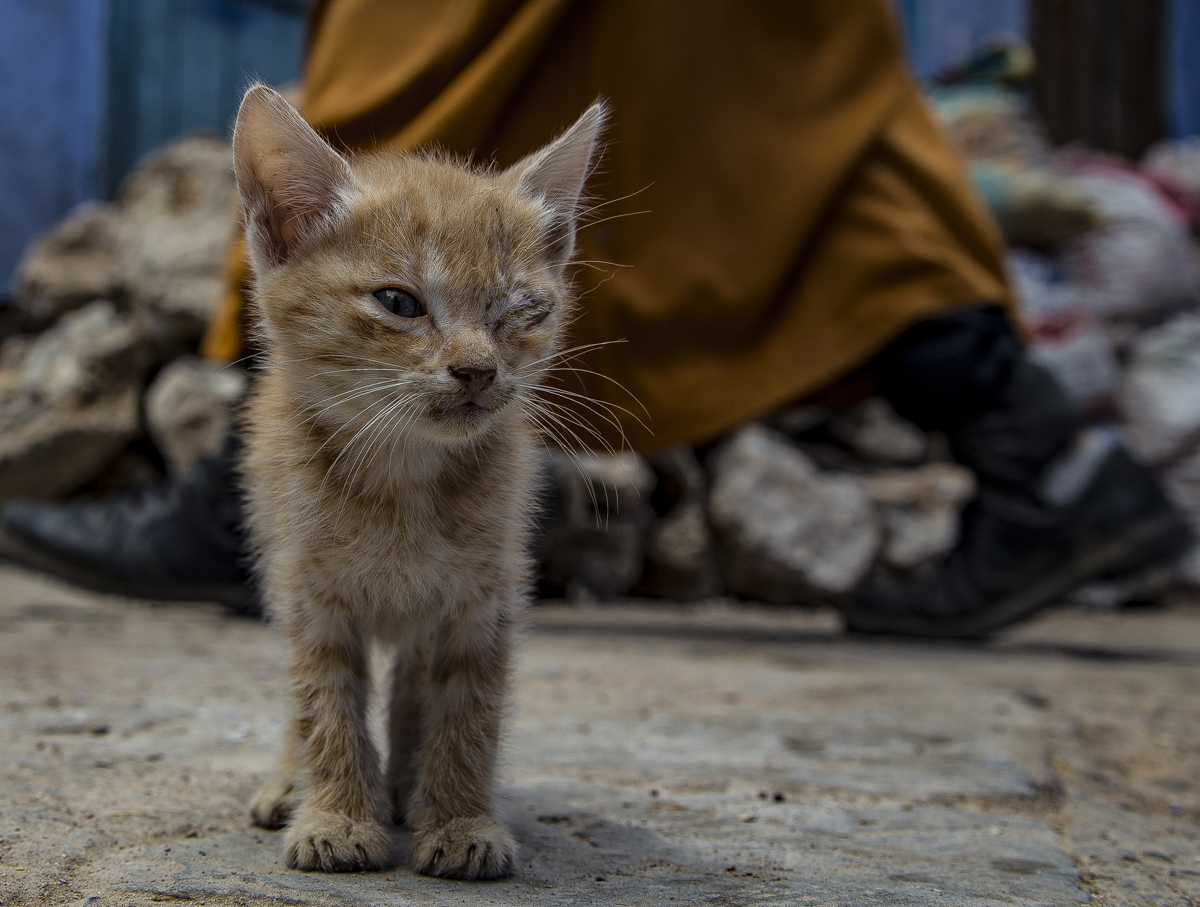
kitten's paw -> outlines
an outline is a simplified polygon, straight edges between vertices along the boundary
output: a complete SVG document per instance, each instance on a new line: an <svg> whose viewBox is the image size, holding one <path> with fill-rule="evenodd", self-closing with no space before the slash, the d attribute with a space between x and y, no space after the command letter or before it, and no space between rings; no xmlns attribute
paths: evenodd
<svg viewBox="0 0 1200 907"><path fill-rule="evenodd" d="M249 814L251 823L256 826L269 829L277 829L285 826L301 805L301 797L295 781L291 777L278 775L271 776L255 796L250 805Z"/></svg>
<svg viewBox="0 0 1200 907"><path fill-rule="evenodd" d="M376 821L357 821L338 813L302 807L288 829L285 839L286 864L291 868L308 871L317 870L326 872L372 870L382 868L387 865L390 853L390 836L383 823Z"/></svg>
<svg viewBox="0 0 1200 907"><path fill-rule="evenodd" d="M411 842L414 869L424 874L466 880L501 878L512 874L515 862L516 848L515 840L507 830L486 815L467 818L456 818L438 827L414 830Z"/></svg>

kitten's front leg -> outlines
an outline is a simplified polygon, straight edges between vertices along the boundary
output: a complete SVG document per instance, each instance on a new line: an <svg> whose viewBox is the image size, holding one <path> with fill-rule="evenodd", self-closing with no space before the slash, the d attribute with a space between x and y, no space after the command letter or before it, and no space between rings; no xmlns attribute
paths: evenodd
<svg viewBox="0 0 1200 907"><path fill-rule="evenodd" d="M517 845L509 832L495 821L495 772L501 720L507 690L511 631L508 610L496 609L481 623L465 619L446 626L431 660L424 706L423 736L417 755L417 786L411 798L408 813L415 870L426 874L461 879L498 878L512 874Z"/></svg>
<svg viewBox="0 0 1200 907"><path fill-rule="evenodd" d="M291 671L299 749L306 779L304 800L290 823L285 839L287 866L301 870L348 871L381 868L388 862L390 847L378 757L371 741L366 722L366 706L369 689L369 670L364 641L345 616L323 613L319 629L301 616L288 621L286 629L293 656Z"/></svg>

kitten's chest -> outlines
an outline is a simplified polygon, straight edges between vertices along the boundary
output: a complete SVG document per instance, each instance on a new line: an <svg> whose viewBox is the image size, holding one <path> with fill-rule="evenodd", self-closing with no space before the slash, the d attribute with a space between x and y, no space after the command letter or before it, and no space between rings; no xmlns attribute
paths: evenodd
<svg viewBox="0 0 1200 907"><path fill-rule="evenodd" d="M520 582L524 571L523 544L528 494L518 476L502 476L481 471L397 487L388 494L363 494L356 497L353 517L328 538L313 537L312 546L338 562L344 592L375 609L386 604L389 610L407 611L427 603L489 598L491 588L509 587Z"/></svg>

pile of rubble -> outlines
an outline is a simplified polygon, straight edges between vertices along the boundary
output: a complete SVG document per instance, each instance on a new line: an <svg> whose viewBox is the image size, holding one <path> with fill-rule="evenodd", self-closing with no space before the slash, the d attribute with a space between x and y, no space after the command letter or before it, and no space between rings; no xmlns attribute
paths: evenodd
<svg viewBox="0 0 1200 907"><path fill-rule="evenodd" d="M770 602L814 602L836 599L874 568L920 572L954 547L961 508L974 495L974 477L949 459L944 439L927 436L875 398L844 414L800 406L743 427L712 448L677 447L647 455L549 455L550 487L541 554L543 594L598 599L631 593L688 600L726 594ZM217 448L247 381L240 368L205 365L193 354L219 299L225 255L238 213L228 145L218 138L193 137L176 142L146 162L130 177L117 201L80 208L29 248L16 278L13 304L0 314L0 498L100 494L185 472L198 457ZM1014 96L973 90L933 96L936 108L971 159L974 177L1012 243L1011 268L1034 335L1034 351L1097 421L1117 425L1137 454L1157 468L1174 498L1200 527L1200 256L1189 230L1200 204L1200 146L1181 143L1160 147L1141 167L1091 154L1051 152ZM1179 567L1178 580L1200 585L1200 551Z"/></svg>
<svg viewBox="0 0 1200 907"><path fill-rule="evenodd" d="M116 202L84 205L29 247L15 277L13 304L2 314L5 337L0 352L0 499L16 496L46 498L119 489L154 480L165 469L186 470L197 456L215 447L226 430L230 404L241 396L245 380L240 370L209 368L192 356L216 306L222 287L222 269L236 220L238 201L228 144L219 138L190 136L147 160L128 180Z"/></svg>
<svg viewBox="0 0 1200 907"><path fill-rule="evenodd" d="M632 453L579 459L556 453L552 458L558 496L550 508L562 522L543 534L543 592L576 598L603 597L626 593L690 600L725 594L774 603L833 601L852 587L876 564L907 572L935 562L956 544L959 511L975 492L974 477L968 470L947 460L941 446L898 417L883 400L874 399L838 416L807 407L784 411L763 422L746 425L703 454L683 444L642 458Z"/></svg>
<svg viewBox="0 0 1200 907"><path fill-rule="evenodd" d="M1057 376L1093 422L1119 434L1139 457L1156 469L1171 497L1200 529L1200 140L1163 142L1139 164L1078 148L1052 149L1029 111L1027 97L993 72L989 78L930 88L930 101L968 161L975 186L993 212L1009 244L1009 267L1032 337L1032 355ZM961 508L974 494L973 475L948 460L944 442L903 421L881 400L870 400L848 414L795 409L738 430L701 459L688 448L660 453L637 465L632 454L621 471L607 467L575 480L601 503L597 514L586 491L576 489L570 547L550 551L546 576L555 591L604 595L627 590L684 599L723 592L771 602L819 601L842 594L875 567L906 573L926 569L954 546ZM1111 585L1081 590L1080 601L1110 605L1141 590ZM1200 547L1176 568L1175 581L1200 586ZM618 515L605 509L604 485L625 478ZM985 52L1003 65L1004 49ZM570 478L565 461L557 471Z"/></svg>

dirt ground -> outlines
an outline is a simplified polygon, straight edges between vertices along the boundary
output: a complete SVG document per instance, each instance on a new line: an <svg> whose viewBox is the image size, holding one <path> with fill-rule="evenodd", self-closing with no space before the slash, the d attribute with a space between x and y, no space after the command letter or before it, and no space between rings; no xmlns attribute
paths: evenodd
<svg viewBox="0 0 1200 907"><path fill-rule="evenodd" d="M282 865L280 835L249 828L244 808L279 746L283 689L280 646L270 627L205 606L158 606L86 593L5 567L0 570L0 905L506 904L1105 905L1191 905L1200 899L1200 605L1186 601L1120 613L1058 609L985 645L939 644L846 637L834 612L756 607L720 602L690 607L633 602L590 607L543 605L531 610L517 670L503 776L507 819L522 845L516 876L494 883L453 883L414 875L407 867L404 829L395 833L396 866L385 872L333 876L292 872Z"/></svg>

